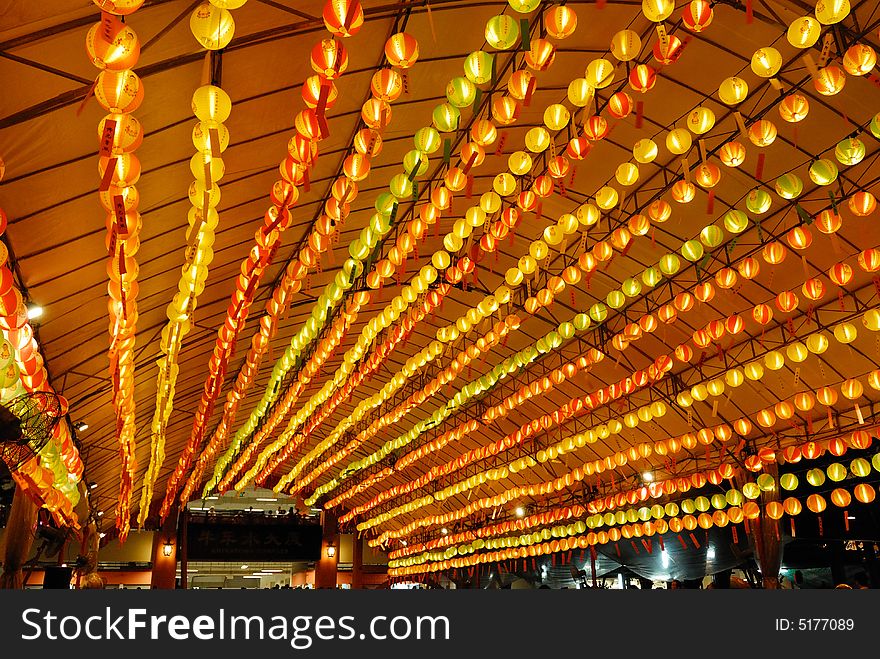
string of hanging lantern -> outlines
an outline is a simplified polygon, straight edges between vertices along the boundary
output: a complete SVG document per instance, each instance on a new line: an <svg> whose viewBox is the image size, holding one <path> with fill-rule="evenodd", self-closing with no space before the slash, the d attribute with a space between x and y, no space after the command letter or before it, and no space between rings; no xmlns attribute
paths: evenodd
<svg viewBox="0 0 880 659"><path fill-rule="evenodd" d="M163 518L168 514L184 477L188 472L203 440L207 424L212 415L238 335L246 320L257 288L264 272L281 242L283 232L291 223L290 207L294 205L299 197L298 186L308 185L309 170L317 156L317 143L329 135L324 115L327 106L335 101L333 81L347 69L348 56L344 46L337 39L325 39L316 45L311 54L313 68L321 74L319 102L314 109L310 107L298 114L295 121L297 134L288 146L289 156L280 165L281 180L274 184L270 197L272 204L264 217L264 226L257 230L254 247L245 262L223 326L218 332L217 344L209 365L210 371L188 443L171 477L160 511ZM277 328L277 321L288 296L294 293L301 285L292 280L284 289L268 321L260 324L259 333L252 340L243 378L239 378L224 407L225 416L234 410L243 395L241 381L254 376L260 360ZM357 33L363 22L363 11L359 2L341 2L330 0L325 9L325 23L335 36L347 37ZM300 251L298 264L302 277L317 257L312 247L307 246ZM318 252L326 250L329 242L316 226L311 234L319 238ZM206 461L203 453L195 468L200 474ZM314 81L306 81L304 88L312 89Z"/></svg>
<svg viewBox="0 0 880 659"><path fill-rule="evenodd" d="M483 51L476 51L467 57L464 64L466 76L452 79L447 86L447 103L436 106L433 113L433 126L420 129L414 138L416 149L404 157L404 173L392 178L389 194L377 201L377 209L396 198L401 201L409 197L412 189L408 182L428 169L427 156L437 151L441 144L440 132L455 132L460 122L460 109L475 103L477 99L477 85L494 82L494 58ZM431 192L431 203L424 206L419 219L408 223L389 253L390 258L381 260L366 279L369 288L381 288L384 281L394 275L397 268L405 263L406 255L413 250L417 241L424 238L427 225L437 223L443 209L451 207L454 192L460 191L468 185L471 168L480 164L486 156L482 146L494 141L495 130L490 121L482 120L481 131L489 140L480 140L472 130L474 141L463 146L461 155L462 167L451 167L444 177L444 185ZM464 275L474 271L474 253L460 257L457 264L452 265L448 251L455 252L461 250L472 229L485 223L486 213L478 205L466 213L467 221L459 220L452 231L444 239L444 247L432 256L432 266L446 271L446 280L451 284L458 284ZM266 463L271 453L284 444L279 441L258 457L257 470ZM496 250L494 240L483 240L475 247L481 254ZM283 458L276 457L269 469L262 472L261 479L283 462ZM511 47L515 41L503 46L504 50Z"/></svg>
<svg viewBox="0 0 880 659"><path fill-rule="evenodd" d="M0 242L0 343L0 402L14 414L20 411L21 396L42 392L54 394L29 314L29 309L13 274L9 250L5 242ZM80 499L80 484L83 472L83 463L71 436L68 424L62 420L55 424L47 442L24 460L20 452L7 449L0 450L0 460L5 462L21 492L38 505L47 509L59 525L79 528L79 518L75 511ZM36 398L35 404L44 405L43 413L61 419L67 415L67 400L60 396L58 409ZM0 207L0 236L4 235L7 225L7 214ZM0 158L0 180L4 177L5 163Z"/></svg>
<svg viewBox="0 0 880 659"><path fill-rule="evenodd" d="M190 30L200 46L206 49L202 83L193 94L191 106L197 120L192 131L192 139L196 152L189 162L194 179L187 190L191 206L187 216L186 244L178 289L166 310L168 321L161 334L160 349L163 355L158 361L156 403L151 428L150 462L144 476L137 521L142 526L150 513L154 486L164 462L167 425L172 412L179 370L178 361L184 338L191 330L199 296L204 290L213 256L213 246L220 217L217 209L222 195L218 183L226 172L222 154L229 147L230 135L225 123L231 114L232 106L230 97L219 85L220 53L233 39L235 23L231 10L240 8L248 0L211 0L198 5L190 17Z"/></svg>
<svg viewBox="0 0 880 659"><path fill-rule="evenodd" d="M98 195L106 214L106 235L110 327L109 370L112 383L112 402L115 414L116 435L120 450L120 483L116 515L116 526L120 541L125 541L131 526L131 502L137 467L136 454L136 412L134 390L138 281L139 268L135 256L140 245L139 234L141 222L137 184L141 173L140 161L134 153L143 140L143 128L132 114L140 107L144 97L144 85L133 69L139 59L140 45L137 35L125 20L142 6L144 0L92 0L102 10L101 21L90 28L86 37L86 48L90 61L100 70L92 91L98 104L109 113L99 124Z"/></svg>

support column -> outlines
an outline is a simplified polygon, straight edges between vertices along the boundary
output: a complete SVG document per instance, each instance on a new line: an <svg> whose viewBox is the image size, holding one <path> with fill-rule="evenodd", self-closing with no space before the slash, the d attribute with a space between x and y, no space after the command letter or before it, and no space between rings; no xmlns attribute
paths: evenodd
<svg viewBox="0 0 880 659"><path fill-rule="evenodd" d="M175 507L169 514L162 526L154 535L152 551L152 565L151 588L156 589L174 589L178 549L177 536L178 509ZM167 545L170 545L170 556L165 555Z"/></svg>
<svg viewBox="0 0 880 659"><path fill-rule="evenodd" d="M356 533L352 536L353 548L352 566L351 581L351 589L363 589L363 539Z"/></svg>
<svg viewBox="0 0 880 659"><path fill-rule="evenodd" d="M0 575L0 589L22 589L24 585L24 577L22 567L28 558L34 539L38 513L38 507L18 486L15 491L10 513L7 523L5 535L5 544L3 556L3 571Z"/></svg>
<svg viewBox="0 0 880 659"><path fill-rule="evenodd" d="M179 556L181 568L181 589L188 589L188 563L187 548L188 538L187 531L188 511L184 509L180 517L180 554Z"/></svg>
<svg viewBox="0 0 880 659"><path fill-rule="evenodd" d="M337 569L339 548L336 517L331 511L323 511L322 516L322 537L321 556L315 566L315 589L335 589L337 585ZM330 552L334 556L328 556Z"/></svg>

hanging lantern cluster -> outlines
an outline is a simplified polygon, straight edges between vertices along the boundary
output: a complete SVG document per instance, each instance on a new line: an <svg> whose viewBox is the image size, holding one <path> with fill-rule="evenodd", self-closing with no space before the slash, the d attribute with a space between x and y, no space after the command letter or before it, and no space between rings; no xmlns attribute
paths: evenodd
<svg viewBox="0 0 880 659"><path fill-rule="evenodd" d="M9 265L9 253L4 243L0 243L0 403L16 412L16 399L27 394L42 392L54 394L34 332L28 316L28 310ZM74 510L80 500L80 484L83 473L83 465L78 451L72 440L67 423L62 419L53 429L48 442L24 462L19 461L20 454L8 454L0 448L0 460L5 461L22 493L38 505L47 509L59 525L79 528L79 519ZM67 413L67 400L60 397L61 409L47 408L43 413L64 417ZM5 212L0 208L0 236L5 232L7 221ZM35 404L40 404L40 398L35 398ZM0 166L0 181L3 174Z"/></svg>
<svg viewBox="0 0 880 659"><path fill-rule="evenodd" d="M134 13L143 1L113 2L93 0L102 10L100 22L92 26L86 35L86 48L90 61L100 70L94 88L95 99L108 114L99 124L99 155L98 159L99 199L106 213L108 261L107 261L110 327L109 370L112 383L112 399L116 420L116 434L120 449L121 472L116 521L120 541L126 539L131 523L131 502L137 465L135 454L135 435L134 360L139 268L135 256L140 246L139 235L142 220L138 211L139 195L136 185L141 175L141 164L134 152L143 140L143 129L132 113L138 109L144 98L144 84L133 70L140 53L139 40L134 30L122 17Z"/></svg>

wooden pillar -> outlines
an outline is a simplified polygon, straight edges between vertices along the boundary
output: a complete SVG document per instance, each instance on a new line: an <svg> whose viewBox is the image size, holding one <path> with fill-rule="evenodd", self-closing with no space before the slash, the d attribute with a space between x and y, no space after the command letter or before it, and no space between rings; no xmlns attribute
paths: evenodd
<svg viewBox="0 0 880 659"><path fill-rule="evenodd" d="M22 589L24 585L24 577L22 567L27 560L34 541L38 514L38 506L17 486L14 496L5 532L5 545L3 553L3 571L0 575L0 589Z"/></svg>
<svg viewBox="0 0 880 659"><path fill-rule="evenodd" d="M174 589L178 547L176 531L179 511L175 507L166 518L162 526L154 535L152 551L152 565L151 588L156 589ZM170 555L165 556L166 548L170 544Z"/></svg>
<svg viewBox="0 0 880 659"><path fill-rule="evenodd" d="M322 516L322 537L321 556L315 566L315 589L335 589L337 585L337 569L339 548L336 517L331 511L323 511ZM334 556L328 556L330 552Z"/></svg>
<svg viewBox="0 0 880 659"><path fill-rule="evenodd" d="M356 533L352 535L353 548L351 586L352 589L363 589L363 539Z"/></svg>

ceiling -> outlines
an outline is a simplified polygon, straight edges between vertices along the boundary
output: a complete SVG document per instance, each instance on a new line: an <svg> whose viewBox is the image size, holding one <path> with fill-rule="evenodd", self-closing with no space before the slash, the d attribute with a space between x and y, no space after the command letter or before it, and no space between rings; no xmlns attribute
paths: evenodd
<svg viewBox="0 0 880 659"><path fill-rule="evenodd" d="M514 124L504 127L504 149L473 169L472 199L462 192L407 263L405 279L426 263L457 219L483 195L551 103L566 103L580 131L586 113L566 101L566 89L594 58L606 57L619 68L612 84L598 92L598 106L613 128L566 179L566 193L543 198L540 215L526 212L513 237L479 262L477 283L450 291L438 313L428 315L275 473L282 475L432 339L435 333L503 283L504 274L558 216L573 211L614 179L618 164L631 161L634 142L653 137L661 148L655 162L639 165L639 180L586 236L589 248L659 197L672 203L673 215L599 270L532 315L522 312L523 295L500 312L520 311L521 327L432 399L386 428L303 491L302 495L409 429L461 386L593 304L735 207L743 209L748 192L760 184L772 194L772 208L730 244L703 266L709 274L760 250L761 243L803 223L796 206L773 193L775 178L793 170L805 183L799 204L808 217L830 207L829 190L840 200L860 190L876 192L878 141L865 128L880 108L880 88L867 77L847 76L845 89L835 97L817 94L800 52L784 38L789 21L813 12L813 2L754 1L752 21L741 2L717 2L713 23L701 32L689 32L679 21L684 2L666 22L667 31L688 42L678 62L659 68L655 88L641 95L625 84L625 66L608 53L612 35L626 27L640 34L643 46L635 62L656 65L649 50L658 37L635 0L566 2L578 15L578 30L557 44L555 62L537 75L536 90ZM90 427L79 435L94 506L112 510L119 492L120 463L108 368L107 254L104 212L98 202L97 125L105 113L88 94L96 73L84 50L85 34L100 14L89 0L13 1L4 5L0 37L0 79L14 82L15 92L0 95L0 153L6 164L0 200L10 219L6 239L28 298L45 308L37 332L53 386L70 401L71 418ZM364 2L365 26L346 42L350 67L337 82L340 97L328 114L329 136L292 212L293 222L262 278L205 436L210 438L271 293L316 220L352 141L388 36L403 29L419 41L420 60L407 72L408 90L394 102L384 143L332 248L294 296L237 416L236 431L263 395L273 364L308 317L317 296L339 269L348 245L369 221L375 200L396 173L417 129L428 124L450 78L461 75L463 58L485 45L484 24L495 14L512 11L506 2L461 0ZM318 0L251 0L235 11L235 38L222 52L219 83L233 100L213 264L180 356L180 373L153 505L158 505L190 434L219 326L224 322L240 269L252 248L303 102L300 93L313 44L327 37ZM751 309L821 273L880 241L875 217L856 217L841 200L842 229L833 237L814 230L812 246L773 268L762 261L760 274L734 291L726 290L620 353L609 342L625 325L697 284L694 269L685 268L666 285L639 294L599 332L587 332L499 385L481 404L495 405L523 385L598 346L608 358L491 424L346 501L344 508L364 503L386 487L405 483L464 452L499 439L516 428L651 364L710 322L739 312L747 321L744 333L690 363L674 362L673 377L629 396L630 409L670 396L788 340L786 332L833 324L879 302L869 274L857 268L839 307L833 283L808 320L805 309L779 316L764 329L751 320ZM205 53L189 31L189 0L149 0L127 20L143 46L136 69L146 87L145 101L135 113L147 135L136 154L141 161L139 279L135 392L137 407L135 506L150 458L150 425L155 405L159 339L183 261L193 149L191 95L202 80ZM668 415L479 488L479 497L558 476L586 460L605 457L627 446L750 415L797 391L864 376L875 368L880 348L871 332L861 332L858 339L794 367L790 365L725 397L697 404L688 412L672 404ZM665 135L700 105L713 109L717 122L704 137L709 159L722 171L711 201L700 186L691 204L673 203L669 188L682 177L682 159L665 148ZM719 101L718 84L734 74L748 81L750 97L736 108L749 126L762 117L774 121L779 137L762 150L745 140L747 160L737 169L721 166L717 149L740 132L732 109ZM783 95L748 67L754 50L773 44L784 58L777 80L785 94L797 87L810 103L809 116L800 124L785 123L776 109ZM852 0L852 13L833 29L832 59L854 42L878 47L878 0ZM323 386L368 321L388 304L400 284L391 278L359 314L338 348L298 399L300 406ZM857 133L868 151L861 163L844 168L834 186L817 186L806 173L811 161ZM619 414L615 405L539 434L528 453ZM540 281L576 262L580 231L561 250L552 247ZM523 66L523 51L497 51L497 99L513 71ZM610 119L605 102L616 91L627 91L642 107L622 120ZM643 471L660 478L674 467L657 456L623 469L620 478L636 482ZM424 384L478 336L470 334L421 371L419 383ZM430 189L427 181L447 171L440 151L420 180L416 213ZM412 518L462 505L465 494L377 527L396 528ZM433 437L477 413L470 403L425 437ZM460 132L452 134L453 160L476 107L463 109ZM864 413L872 420L877 392L865 387ZM701 446L676 465L704 466ZM538 11L526 14L535 40L543 29ZM419 492L389 500L366 517L419 496ZM486 116L491 85L484 85L476 117ZM465 476L501 463L488 458L460 473ZM409 384L379 411L389 410L414 390ZM688 160L694 168L700 159L696 138ZM852 424L851 408L841 403L835 409ZM402 203L396 217L407 218L414 204ZM560 498L582 496L579 483ZM547 506L549 497L536 497L528 505ZM819 60L822 39L809 52ZM778 436L796 435L801 430L785 428ZM402 225L385 241L385 254Z"/></svg>

